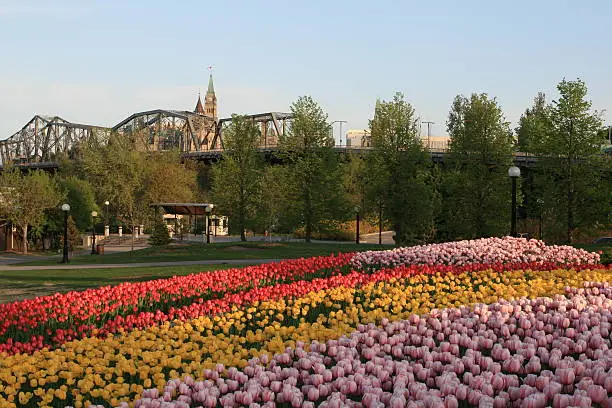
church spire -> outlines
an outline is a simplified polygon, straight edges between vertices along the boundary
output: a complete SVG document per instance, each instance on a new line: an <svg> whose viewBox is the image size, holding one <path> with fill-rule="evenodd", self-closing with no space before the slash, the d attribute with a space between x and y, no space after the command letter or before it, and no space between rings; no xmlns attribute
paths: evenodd
<svg viewBox="0 0 612 408"><path fill-rule="evenodd" d="M211 73L209 77L208 89L207 90L207 95L215 95L215 93L214 89L212 73Z"/></svg>
<svg viewBox="0 0 612 408"><path fill-rule="evenodd" d="M210 66L209 69L211 72L209 78L208 89L205 98L204 110L206 115L212 117L216 119L217 117L217 99L215 93L213 82L212 71L212 66Z"/></svg>
<svg viewBox="0 0 612 408"><path fill-rule="evenodd" d="M198 91L198 98L197 103L195 107L194 112L200 114L204 115L205 113L205 111L201 101L200 93Z"/></svg>

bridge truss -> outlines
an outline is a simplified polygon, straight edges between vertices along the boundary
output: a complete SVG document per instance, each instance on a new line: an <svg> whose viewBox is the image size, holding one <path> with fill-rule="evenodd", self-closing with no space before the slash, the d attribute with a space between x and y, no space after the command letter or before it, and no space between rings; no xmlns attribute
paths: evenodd
<svg viewBox="0 0 612 408"><path fill-rule="evenodd" d="M218 149L222 147L215 139L217 124L214 118L188 111L164 110L157 110L135 113L112 128L115 133L136 135L140 149L148 151L160 151L178 149L182 152L203 151Z"/></svg>
<svg viewBox="0 0 612 408"><path fill-rule="evenodd" d="M56 161L60 155L70 157L80 143L91 138L103 140L109 136L110 129L102 127L82 124L72 123L58 116L50 116L36 115L20 130L5 140L0 141L0 161L2 166L9 164L23 165L36 164L43 167L45 163L51 163Z"/></svg>

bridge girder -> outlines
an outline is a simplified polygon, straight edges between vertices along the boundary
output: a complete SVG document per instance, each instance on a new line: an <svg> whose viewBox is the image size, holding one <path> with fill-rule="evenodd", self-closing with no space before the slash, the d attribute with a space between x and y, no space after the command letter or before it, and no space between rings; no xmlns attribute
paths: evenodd
<svg viewBox="0 0 612 408"><path fill-rule="evenodd" d="M0 159L2 166L15 163L40 163L53 161L60 155L70 156L79 143L92 137L101 138L108 137L109 129L104 127L72 123L58 116L49 116L35 115L27 124L7 139L0 141Z"/></svg>

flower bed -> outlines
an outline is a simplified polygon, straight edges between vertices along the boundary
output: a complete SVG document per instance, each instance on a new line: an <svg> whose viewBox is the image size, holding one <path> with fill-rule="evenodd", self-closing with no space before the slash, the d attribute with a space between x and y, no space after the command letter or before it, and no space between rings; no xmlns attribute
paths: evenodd
<svg viewBox="0 0 612 408"><path fill-rule="evenodd" d="M605 268L580 266L579 270L544 268L542 264L533 264L534 268L508 269L502 266L484 268L480 265L461 267L405 267L368 274L354 272L348 275L294 282L276 292L271 288L267 299L254 297L241 306L231 305L227 311L186 321L177 320L142 330L119 330L115 336L67 342L61 348L51 351L37 351L31 354L0 355L0 405L20 401L25 405L34 406L38 404L72 404L77 407L96 403L115 406L142 396L145 388L156 386L161 392L168 379L190 374L201 381L203 370L215 368L218 363L245 368L248 359L279 353L301 341L307 343L336 339L355 330L359 324L378 323L385 319L395 320L408 318L413 313L427 313L433 309L476 303L492 303L503 297L535 297L563 293L565 286L580 286L586 281L612 281L611 271ZM252 291L264 291L269 288L259 288Z"/></svg>
<svg viewBox="0 0 612 408"><path fill-rule="evenodd" d="M201 309L202 313L215 313L221 310L214 307L224 303L217 300L225 297L231 299L240 298L242 294L254 288L269 287L279 284L347 273L347 265L353 254L341 254L334 256L292 260L237 269L231 269L136 283L125 283L113 287L109 286L78 292L71 292L0 305L0 352L30 352L46 347L54 347L68 341L95 334L103 336L123 328L143 327L186 316L195 317L193 310Z"/></svg>
<svg viewBox="0 0 612 408"><path fill-rule="evenodd" d="M375 407L456 407L460 405L504 407L509 405L530 407L612 405L612 345L610 339L612 324L612 289L606 284L595 284L583 289L569 289L566 297L528 299L434 311L423 317L412 315L409 320L392 322L384 319L381 326L359 325L357 333L324 343L313 342L308 350L301 344L274 357L270 363L253 361L242 370L220 366L205 372L206 381L195 381L192 377L168 382L161 394L158 389L146 390L134 407L159 407L163 401L169 407L250 406L253 402L265 407L287 404L296 407Z"/></svg>
<svg viewBox="0 0 612 408"><path fill-rule="evenodd" d="M533 239L529 240L522 238L504 237L502 238L487 238L399 248L383 251L367 251L356 254L351 261L353 267L360 270L375 270L386 267L393 267L402 265L419 264L434 265L438 264L451 265L462 265L478 263L492 264L503 263L528 262L554 263L561 264L596 264L600 262L599 254L568 246L547 245L542 241Z"/></svg>

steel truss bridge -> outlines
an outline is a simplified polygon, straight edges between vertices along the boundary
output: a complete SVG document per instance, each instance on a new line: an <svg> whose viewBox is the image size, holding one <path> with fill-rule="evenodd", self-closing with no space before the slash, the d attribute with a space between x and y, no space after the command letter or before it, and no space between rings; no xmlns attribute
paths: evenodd
<svg viewBox="0 0 612 408"><path fill-rule="evenodd" d="M223 151L223 134L231 122L232 118L218 119L188 111L166 110L157 109L133 114L113 127L106 127L72 123L58 116L48 116L36 115L18 131L4 140L0 140L0 168L9 165L26 168L56 168L62 158L73 159L77 154L79 145L93 139L104 143L113 132L135 138L137 149L145 151L159 151L179 149L185 158L190 158L206 160L209 152L214 152L211 158ZM269 112L251 115L245 117L256 123L261 133L261 147L265 149L277 147L279 138L290 128L293 116L291 113Z"/></svg>
<svg viewBox="0 0 612 408"><path fill-rule="evenodd" d="M73 123L58 116L48 116L36 115L20 130L6 139L0 141L0 168L10 164L16 167L32 169L51 169L58 168L60 159L73 159L78 153L79 145L94 138L99 142L105 142L112 133L122 134L131 137L136 135L137 149L147 151L159 151L179 149L183 158L208 162L217 161L224 151L223 134L231 122L232 118L215 119L211 117L187 111L158 110L135 113L111 128ZM273 157L277 149L279 138L290 129L293 117L291 113L270 112L245 116L256 123L260 130L261 136L259 151L269 157ZM517 166L526 167L533 165L537 159L533 156L522 153L515 153L514 161ZM337 146L333 148L340 154L366 153L371 149L367 147L356 147ZM443 162L448 150L431 148L429 152L433 161L439 163Z"/></svg>

